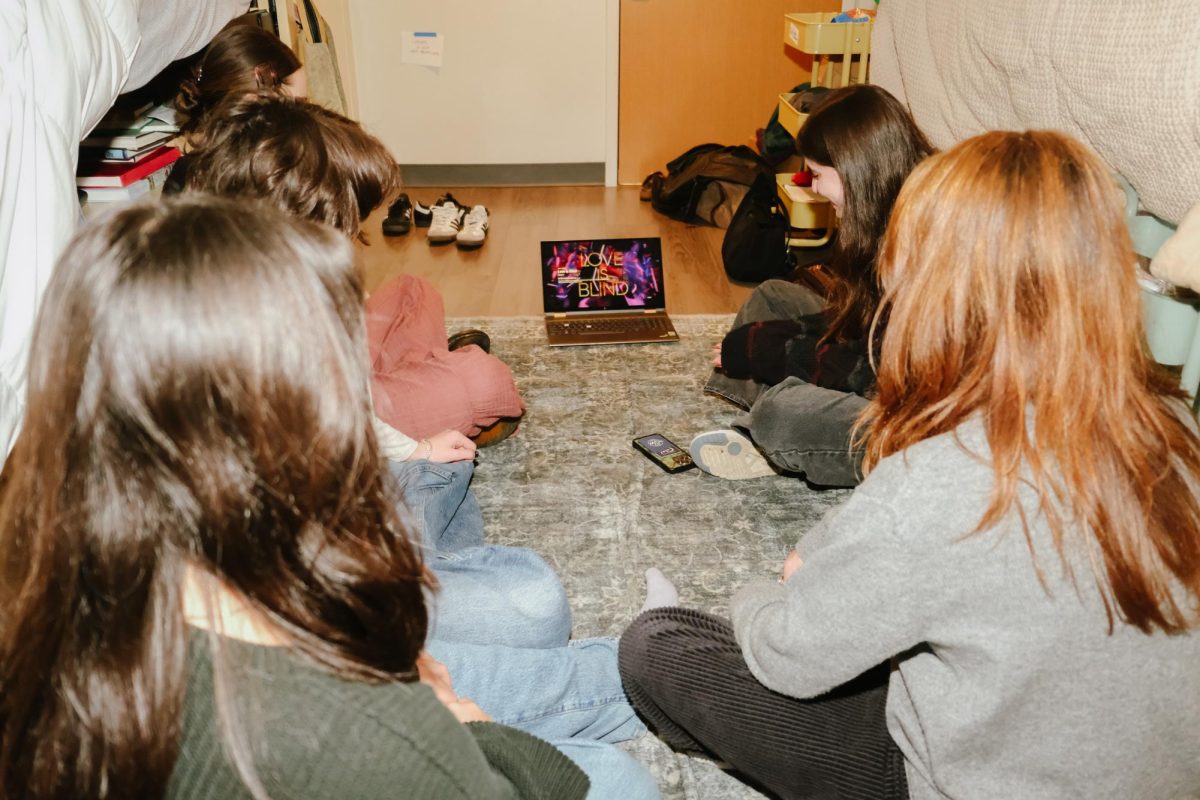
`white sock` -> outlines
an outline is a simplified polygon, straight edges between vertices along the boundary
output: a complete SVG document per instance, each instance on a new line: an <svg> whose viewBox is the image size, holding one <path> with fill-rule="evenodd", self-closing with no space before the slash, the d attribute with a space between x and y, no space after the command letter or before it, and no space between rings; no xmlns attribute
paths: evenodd
<svg viewBox="0 0 1200 800"><path fill-rule="evenodd" d="M657 608L677 605L679 600L678 593L673 583L657 568L646 569L645 575L647 587L647 593L645 602L641 610L643 612Z"/></svg>

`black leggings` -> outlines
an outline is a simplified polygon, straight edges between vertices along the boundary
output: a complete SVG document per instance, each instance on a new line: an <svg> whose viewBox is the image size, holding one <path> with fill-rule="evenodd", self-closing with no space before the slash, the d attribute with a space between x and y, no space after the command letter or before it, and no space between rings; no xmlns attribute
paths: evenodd
<svg viewBox="0 0 1200 800"><path fill-rule="evenodd" d="M886 729L885 712L888 672L885 664L818 698L799 700L768 690L750 673L728 621L697 611L675 607L650 610L638 617L620 639L619 659L621 677L632 704L668 745L683 751L706 752L726 762L750 782L780 798L860 798L864 800L902 800L908 796L903 757Z"/></svg>

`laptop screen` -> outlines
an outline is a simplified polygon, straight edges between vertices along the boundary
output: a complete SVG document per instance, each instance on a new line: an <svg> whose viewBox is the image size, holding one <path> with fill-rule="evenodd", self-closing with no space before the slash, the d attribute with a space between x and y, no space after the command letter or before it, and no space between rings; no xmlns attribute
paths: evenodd
<svg viewBox="0 0 1200 800"><path fill-rule="evenodd" d="M585 311L648 310L665 308L665 299L661 242L659 238L637 238L549 241L541 243L544 308L546 313Z"/></svg>

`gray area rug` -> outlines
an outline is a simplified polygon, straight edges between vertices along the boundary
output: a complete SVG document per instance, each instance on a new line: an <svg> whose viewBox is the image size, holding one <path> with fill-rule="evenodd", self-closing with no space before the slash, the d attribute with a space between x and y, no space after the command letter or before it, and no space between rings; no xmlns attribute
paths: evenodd
<svg viewBox="0 0 1200 800"><path fill-rule="evenodd" d="M476 327L490 332L494 353L510 366L529 410L513 438L479 452L474 488L483 508L488 541L538 550L558 571L572 601L575 636L618 636L644 601L644 569L657 565L678 586L681 604L725 615L731 591L755 576L777 576L790 546L849 492L811 489L799 480L779 476L731 483L694 470L668 475L632 448L632 438L658 432L686 448L695 433L727 426L738 409L701 391L710 369L711 346L727 332L732 315L673 317L682 341L676 344L549 348L541 318L448 319L448 330ZM625 746L655 774L666 800L735 799L763 797L706 760L676 754L651 735Z"/></svg>

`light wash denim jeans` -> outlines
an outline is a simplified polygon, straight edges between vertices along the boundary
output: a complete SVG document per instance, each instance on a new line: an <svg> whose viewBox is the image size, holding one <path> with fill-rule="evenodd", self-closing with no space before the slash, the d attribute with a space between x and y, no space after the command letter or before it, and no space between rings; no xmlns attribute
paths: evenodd
<svg viewBox="0 0 1200 800"><path fill-rule="evenodd" d="M591 780L587 800L658 800L660 794L655 781L643 765L625 752L609 744L581 739L551 740L552 744L584 771Z"/></svg>
<svg viewBox="0 0 1200 800"><path fill-rule="evenodd" d="M804 475L811 483L823 486L855 486L861 481L862 451L851 451L850 434L858 415L869 401L860 396L816 386L793 376L770 387L750 379L737 379L715 370L704 388L707 392L724 398L748 411L732 420L731 426L746 432L766 458L782 471ZM733 329L758 321L793 319L820 311L824 301L808 288L783 280L768 280L757 286L735 317Z"/></svg>
<svg viewBox="0 0 1200 800"><path fill-rule="evenodd" d="M610 638L581 639L550 648L519 648L431 639L427 643L428 652L448 667L456 692L474 700L500 723L513 726L551 741L575 737L606 742L616 742L635 738L645 732L645 727L629 705L616 667L617 640Z"/></svg>
<svg viewBox="0 0 1200 800"><path fill-rule="evenodd" d="M570 637L572 622L568 600L561 582L548 564L531 549L485 544L453 551L426 553L426 561L440 585L429 599L430 619L429 638L483 645L500 645L517 648L540 648L561 647Z"/></svg>
<svg viewBox="0 0 1200 800"><path fill-rule="evenodd" d="M477 500L469 486L473 476L474 466L471 461L436 463L424 460L399 462L389 462L389 468L399 485L406 510L405 520L420 533L420 540L426 552L450 552L460 549L484 544L482 514Z"/></svg>
<svg viewBox="0 0 1200 800"><path fill-rule="evenodd" d="M571 612L563 586L551 567L531 549L483 544L482 516L469 484L473 469L471 463L433 464L417 461L392 464L411 518L420 526L428 564L441 586L430 599L431 620L427 651L447 666L457 693L472 699L497 720L550 741L593 776L593 797L625 797L617 794L596 794L596 788L627 783L632 797L657 797L640 791L643 769L622 752L600 742L616 742L641 736L646 729L626 699L617 669L616 640L604 638L570 641ZM613 770L611 777L590 773L589 763Z"/></svg>

